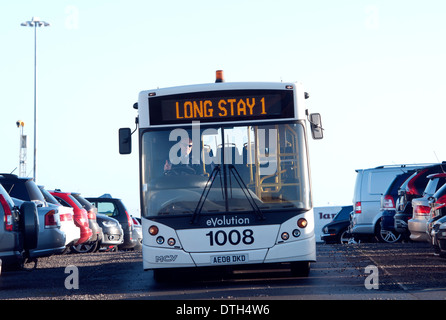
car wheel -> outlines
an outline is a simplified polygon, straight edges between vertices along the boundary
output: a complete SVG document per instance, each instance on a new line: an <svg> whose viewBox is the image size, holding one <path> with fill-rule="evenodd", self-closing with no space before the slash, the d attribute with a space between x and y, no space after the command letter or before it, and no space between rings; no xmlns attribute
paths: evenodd
<svg viewBox="0 0 446 320"><path fill-rule="evenodd" d="M380 225L380 222L378 222L376 227L375 236L378 241L384 243L395 243L401 240L402 239L402 235L398 232L394 231L383 230Z"/></svg>
<svg viewBox="0 0 446 320"><path fill-rule="evenodd" d="M97 241L95 242L89 242L71 246L71 251L75 253L86 253L95 252L98 246L98 242Z"/></svg>
<svg viewBox="0 0 446 320"><path fill-rule="evenodd" d="M350 240L351 236L351 235L348 229L346 229L340 233L339 239L339 243L344 244L348 244Z"/></svg>

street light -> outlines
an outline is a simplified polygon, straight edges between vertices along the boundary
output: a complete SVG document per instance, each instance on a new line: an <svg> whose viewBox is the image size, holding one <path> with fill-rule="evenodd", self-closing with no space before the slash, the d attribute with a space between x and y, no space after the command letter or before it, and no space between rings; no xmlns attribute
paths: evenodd
<svg viewBox="0 0 446 320"><path fill-rule="evenodd" d="M37 175L36 169L37 155L37 94L36 89L37 83L36 79L37 69L37 63L36 58L37 60L36 47L37 47L36 34L37 27L47 27L51 25L45 21L41 21L39 17L32 17L31 21L27 21L20 24L23 26L34 27L34 148L33 171L33 177L35 182Z"/></svg>

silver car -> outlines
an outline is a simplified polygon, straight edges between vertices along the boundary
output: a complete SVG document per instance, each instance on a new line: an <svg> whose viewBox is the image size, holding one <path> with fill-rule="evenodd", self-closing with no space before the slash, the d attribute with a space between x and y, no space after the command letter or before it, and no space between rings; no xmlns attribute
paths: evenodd
<svg viewBox="0 0 446 320"><path fill-rule="evenodd" d="M37 245L38 231L38 225L37 212L35 204L31 202L25 202L19 209L15 204L4 188L0 184L0 219L1 223L0 230L0 259L4 268L8 268L12 266L16 267L21 265L28 255L30 249L34 249Z"/></svg>
<svg viewBox="0 0 446 320"><path fill-rule="evenodd" d="M40 190L32 178L26 178L11 174L0 174L0 183L5 189L14 201L15 205L19 207L26 201L32 201L37 205L39 225L39 230L38 243L36 248L29 251L29 255L31 259L43 256L48 256L54 254L62 253L65 248L65 241L66 237L64 232L60 228L60 215L58 209L53 207L48 206Z"/></svg>
<svg viewBox="0 0 446 320"><path fill-rule="evenodd" d="M37 204L37 210L39 222L39 233L37 247L29 251L29 255L30 259L63 253L65 249L65 242L66 238L65 234L61 229L60 216L57 207L44 207ZM16 198L12 198L16 206L21 206L24 201Z"/></svg>
<svg viewBox="0 0 446 320"><path fill-rule="evenodd" d="M412 208L413 212L412 219L408 219L408 228L410 232L410 239L414 241L429 242L430 238L427 232L427 223L430 218L430 211L431 209L429 205L428 198L432 196L436 191L446 183L446 173L438 173L427 176L428 182L421 198L412 199Z"/></svg>

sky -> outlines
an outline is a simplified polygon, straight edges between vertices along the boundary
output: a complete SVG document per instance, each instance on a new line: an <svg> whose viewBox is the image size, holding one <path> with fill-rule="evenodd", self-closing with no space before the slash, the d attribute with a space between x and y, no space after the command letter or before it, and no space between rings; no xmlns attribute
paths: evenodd
<svg viewBox="0 0 446 320"><path fill-rule="evenodd" d="M24 132L28 136L27 173L33 177L34 29L19 24L37 16L52 26L37 29L37 183L51 189L81 192L85 196L97 196L107 193L122 199L132 215L139 216L138 154L120 155L118 151L118 128L135 126L136 111L132 107L140 91L163 87L214 82L216 70L223 69L226 82L245 81L302 82L310 97L306 102L309 111L321 113L325 139L309 141L314 206L351 205L356 174L355 170L389 164L428 163L446 160L443 119L446 103L446 2L442 0L411 1L345 0L273 0L224 0L155 1L151 0L69 0L23 0L0 2L0 172L19 172L19 131L16 120L25 121ZM137 139L133 140L133 150L137 150Z"/></svg>

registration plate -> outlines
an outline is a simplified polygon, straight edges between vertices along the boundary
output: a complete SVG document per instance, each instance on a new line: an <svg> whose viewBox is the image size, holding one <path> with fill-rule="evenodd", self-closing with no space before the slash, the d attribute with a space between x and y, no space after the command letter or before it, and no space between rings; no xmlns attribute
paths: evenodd
<svg viewBox="0 0 446 320"><path fill-rule="evenodd" d="M211 264L227 264L244 263L249 261L249 259L248 254L229 254L225 255L211 256Z"/></svg>

